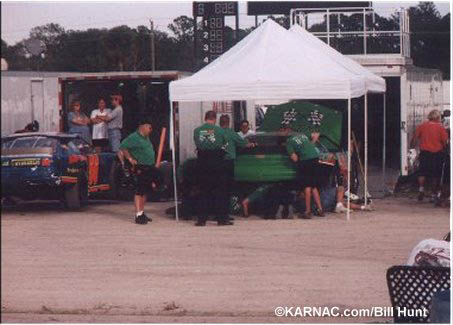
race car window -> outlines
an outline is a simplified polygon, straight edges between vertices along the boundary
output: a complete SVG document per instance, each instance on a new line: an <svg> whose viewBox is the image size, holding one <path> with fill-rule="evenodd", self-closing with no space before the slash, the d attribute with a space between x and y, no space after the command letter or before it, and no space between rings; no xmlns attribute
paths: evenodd
<svg viewBox="0 0 453 325"><path fill-rule="evenodd" d="M2 139L2 149L9 149L13 143L15 139L7 139L9 140Z"/></svg>
<svg viewBox="0 0 453 325"><path fill-rule="evenodd" d="M35 143L37 139L37 137L24 137L22 138L18 138L14 139L10 146L7 148L32 148Z"/></svg>
<svg viewBox="0 0 453 325"><path fill-rule="evenodd" d="M77 138L71 141L78 149L82 154L88 154L92 152L92 149L90 145L82 139L81 138Z"/></svg>
<svg viewBox="0 0 453 325"><path fill-rule="evenodd" d="M34 148L52 148L53 151L55 151L57 147L58 142L56 139L44 137L40 137L36 142L34 145Z"/></svg>
<svg viewBox="0 0 453 325"><path fill-rule="evenodd" d="M80 154L80 151L76 145L73 140L69 141L65 144L61 146L65 149L67 148L69 154Z"/></svg>

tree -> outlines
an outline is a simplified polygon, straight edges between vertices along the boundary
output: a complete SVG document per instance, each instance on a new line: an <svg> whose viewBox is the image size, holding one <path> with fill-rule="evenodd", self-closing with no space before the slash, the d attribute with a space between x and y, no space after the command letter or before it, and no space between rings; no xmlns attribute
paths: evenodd
<svg viewBox="0 0 453 325"><path fill-rule="evenodd" d="M409 8L411 35L411 56L414 60L414 64L420 67L431 68L438 68L442 70L444 78L450 78L450 13L442 18L433 2L420 2L418 6Z"/></svg>
<svg viewBox="0 0 453 325"><path fill-rule="evenodd" d="M65 32L64 28L58 24L57 24L52 23L44 25L35 27L31 29L30 34L30 38L35 38L43 41L46 45L46 46L50 46L54 45L58 43L59 39Z"/></svg>
<svg viewBox="0 0 453 325"><path fill-rule="evenodd" d="M176 54L174 64L175 64L174 68L178 70L193 71L194 67L195 60L194 53L194 19L190 18L186 16L181 16L173 20L173 23L168 25L168 29L174 34L175 38L175 48Z"/></svg>

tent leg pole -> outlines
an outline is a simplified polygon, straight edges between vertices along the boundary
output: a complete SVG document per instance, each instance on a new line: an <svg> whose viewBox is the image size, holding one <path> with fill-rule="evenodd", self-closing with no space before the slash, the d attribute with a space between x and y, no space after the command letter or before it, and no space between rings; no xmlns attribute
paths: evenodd
<svg viewBox="0 0 453 325"><path fill-rule="evenodd" d="M172 158L173 164L172 162L173 172L174 191L175 211L175 218L177 222L179 221L179 217L178 200L177 191L176 170L175 148L174 127L174 121L173 116L174 110L173 103L174 102L170 101L170 142L171 146Z"/></svg>
<svg viewBox="0 0 453 325"><path fill-rule="evenodd" d="M366 92L365 97L365 116L364 121L365 119L364 134L364 192L365 204L364 202L365 207L367 206L368 188L368 95Z"/></svg>
<svg viewBox="0 0 453 325"><path fill-rule="evenodd" d="M351 191L351 183L350 185L351 179L351 98L349 98L348 101L348 174L347 178L348 192L349 193L347 201L347 221L351 220L350 219L350 211Z"/></svg>
<svg viewBox="0 0 453 325"><path fill-rule="evenodd" d="M383 93L383 146L382 165L382 176L383 186L384 194L386 191L386 95L387 94Z"/></svg>

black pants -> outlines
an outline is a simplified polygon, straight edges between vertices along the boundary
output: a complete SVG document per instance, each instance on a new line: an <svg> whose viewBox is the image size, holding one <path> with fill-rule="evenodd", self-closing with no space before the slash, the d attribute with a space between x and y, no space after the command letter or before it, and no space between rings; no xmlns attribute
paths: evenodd
<svg viewBox="0 0 453 325"><path fill-rule="evenodd" d="M420 151L420 162L419 175L422 176L437 178L440 178L442 174L442 170L445 153L442 151L434 153L427 151Z"/></svg>
<svg viewBox="0 0 453 325"><path fill-rule="evenodd" d="M157 168L151 165L137 165L135 173L136 175L135 191L135 195L142 196L152 191L152 185L153 181L156 185L162 184L162 176Z"/></svg>
<svg viewBox="0 0 453 325"><path fill-rule="evenodd" d="M229 200L231 196L233 191L234 181L234 160L230 159L225 161L225 169L227 180L227 190L228 198Z"/></svg>
<svg viewBox="0 0 453 325"><path fill-rule="evenodd" d="M215 150L208 151L198 151L197 168L197 177L200 188L200 197L197 205L198 221L204 222L207 220L209 215L214 215L221 222L228 220L229 201L228 192L228 172L227 165L223 157L223 155Z"/></svg>

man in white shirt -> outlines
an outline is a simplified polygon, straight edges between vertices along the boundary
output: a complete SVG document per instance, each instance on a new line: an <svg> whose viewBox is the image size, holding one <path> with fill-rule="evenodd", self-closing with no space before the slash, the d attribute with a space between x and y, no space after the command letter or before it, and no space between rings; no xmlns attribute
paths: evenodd
<svg viewBox="0 0 453 325"><path fill-rule="evenodd" d="M250 131L249 122L246 120L242 120L240 126L240 130L238 133L239 136L244 139L245 138L248 136L256 134L255 133L255 132L251 130Z"/></svg>
<svg viewBox="0 0 453 325"><path fill-rule="evenodd" d="M93 144L95 148L98 153L102 151L102 149L108 146L109 142L108 139L107 124L101 119L111 113L111 110L106 108L106 104L104 99L101 97L98 101L98 109L94 109L91 113L90 119L93 124L92 136Z"/></svg>

